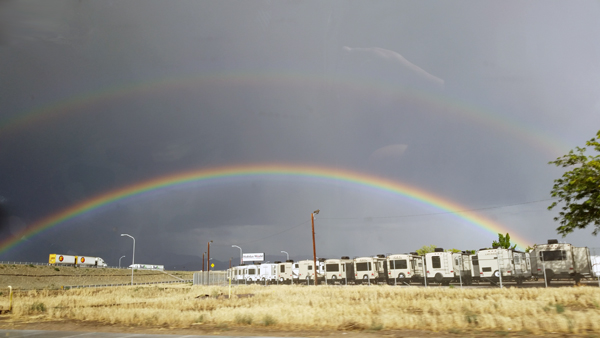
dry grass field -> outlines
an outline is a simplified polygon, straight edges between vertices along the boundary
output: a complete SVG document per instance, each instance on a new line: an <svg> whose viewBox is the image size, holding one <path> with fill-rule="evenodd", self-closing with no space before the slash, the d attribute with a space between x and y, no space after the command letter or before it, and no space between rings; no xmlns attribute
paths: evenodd
<svg viewBox="0 0 600 338"><path fill-rule="evenodd" d="M127 283L131 283L131 270L127 269L87 268L79 268L64 266L52 267L54 266L16 265L0 265L0 288L11 284L15 290L46 289L59 289L65 285L115 284ZM178 279L158 271L139 270L134 272L134 282L140 283L166 281L173 281ZM188 280L192 278L194 272L188 271L168 271L168 273L179 278Z"/></svg>
<svg viewBox="0 0 600 338"><path fill-rule="evenodd" d="M16 295L13 312L3 321L74 322L135 327L178 328L207 327L238 330L266 328L287 331L319 330L384 332L391 330L421 330L451 333L496 332L525 335L555 333L587 335L600 332L600 289L587 287L555 288L551 289L535 288L476 289L369 286L342 287L336 286L307 287L303 286L241 286L232 288L232 299L216 296L229 293L226 287L204 287L184 285L168 285L56 291L48 290L23 292ZM8 306L8 295L4 291L0 298L0 306ZM240 299L234 295L254 294ZM206 294L211 297L197 297Z"/></svg>

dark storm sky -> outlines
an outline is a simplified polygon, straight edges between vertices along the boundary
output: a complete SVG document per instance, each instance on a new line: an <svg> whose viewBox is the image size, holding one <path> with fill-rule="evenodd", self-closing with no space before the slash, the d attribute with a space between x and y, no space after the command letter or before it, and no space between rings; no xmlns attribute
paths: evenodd
<svg viewBox="0 0 600 338"><path fill-rule="evenodd" d="M554 213L546 210L552 182L562 171L546 163L591 138L600 127L600 6L596 1L569 3L548 1L482 3L478 1L441 2L259 1L232 2L144 1L4 1L0 1L0 194L3 240L15 236L38 220L107 191L187 170L253 163L307 164L361 172L408 184L469 209L494 208L472 211L537 244L556 237ZM187 185L123 200L56 226L1 254L0 258L45 261L49 253L73 253L100 256L113 266L121 255L130 255L131 240L119 237L120 232L136 236L136 262L159 264L192 264L205 249L207 240L215 240L211 252L220 262L239 255L230 245L240 244L246 252L265 252L272 261L285 249L295 259L311 256L310 211L322 209L316 221L318 254L327 257L411 251L423 245L474 249L490 245L493 235L430 206L367 187L306 178L282 177L261 179L245 178ZM578 245L600 247L590 230L581 230L564 239ZM34 111L36 115L24 122L17 122Z"/></svg>

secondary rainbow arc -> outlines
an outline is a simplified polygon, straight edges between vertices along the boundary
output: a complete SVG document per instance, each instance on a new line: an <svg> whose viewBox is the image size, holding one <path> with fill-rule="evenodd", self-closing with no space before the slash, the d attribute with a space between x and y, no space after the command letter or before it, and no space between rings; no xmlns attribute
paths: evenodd
<svg viewBox="0 0 600 338"><path fill-rule="evenodd" d="M296 86L326 89L333 83L322 75L288 71L265 71L259 72L231 71L199 74L168 78L160 78L107 87L74 95L70 98L35 108L0 121L0 136L11 134L35 123L80 111L89 106L105 102L139 95L159 93L169 90L185 90L199 85L222 86L251 86L270 85L278 87L285 86ZM556 137L552 137L500 114L439 94L430 93L412 88L399 86L398 84L347 77L341 77L332 82L337 86L362 94L385 94L398 100L405 100L433 110L443 110L484 126L510 136L515 137L553 156L567 151L569 147L559 142Z"/></svg>
<svg viewBox="0 0 600 338"><path fill-rule="evenodd" d="M355 184L370 187L403 196L446 212L453 212L468 209L460 205L429 192L403 183L367 174L343 169L315 166L280 164L247 164L241 165L208 168L177 173L144 181L98 195L43 218L34 223L26 230L0 243L0 254L16 246L23 241L57 225L112 203L147 192L194 182L207 181L213 179L223 179L237 177L270 176L292 176L324 179ZM458 213L452 214L457 218L470 224L485 230L492 234L511 232L511 240L523 249L533 243L500 224L473 213Z"/></svg>

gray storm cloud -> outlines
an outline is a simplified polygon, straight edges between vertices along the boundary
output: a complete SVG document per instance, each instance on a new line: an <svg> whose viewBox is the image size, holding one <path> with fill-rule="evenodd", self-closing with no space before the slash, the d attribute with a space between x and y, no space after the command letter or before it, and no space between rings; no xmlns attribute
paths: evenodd
<svg viewBox="0 0 600 338"><path fill-rule="evenodd" d="M549 190L562 171L546 164L554 158L518 133L540 138L542 147L553 148L542 139L551 139L568 149L582 144L597 132L600 85L600 9L595 2L568 3L539 1L497 3L470 1L465 3L304 1L300 2L259 1L167 2L143 1L30 0L0 2L0 122L22 117L33 111L41 113L9 136L0 134L0 193L9 202L0 202L0 236L14 236L12 232L74 205L138 183L192 170L252 163L288 163L330 168L371 175L416 188L468 210L495 207L474 212L539 243L555 236L553 214L546 209ZM198 261L209 239L213 239L216 258L223 261L238 254L231 244L270 255L287 249L294 258L311 253L310 211L321 209L317 222L317 253L333 257L388 252L405 252L425 244L472 249L489 245L494 234L419 200L368 186L323 177L264 176L193 184L132 196L48 229L0 258L44 261L51 252L99 255L113 264L132 247L118 235L123 231L136 236L140 262L175 265L182 261ZM598 246L584 229L565 239L581 245ZM75 108L48 116L43 112L73 102ZM169 81L182 78L219 79L198 84ZM504 128L477 123L493 117L504 124ZM126 91L140 84L153 90Z"/></svg>

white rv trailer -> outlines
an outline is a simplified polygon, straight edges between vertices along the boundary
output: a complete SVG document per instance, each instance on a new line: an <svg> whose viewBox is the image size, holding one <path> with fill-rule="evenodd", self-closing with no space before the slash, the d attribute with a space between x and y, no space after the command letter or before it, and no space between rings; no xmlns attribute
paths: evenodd
<svg viewBox="0 0 600 338"><path fill-rule="evenodd" d="M260 278L260 273L259 268L260 270L260 265L256 265L252 264L253 265L247 265L244 270L245 270L245 274L244 276L246 280L247 283L252 283L257 282Z"/></svg>
<svg viewBox="0 0 600 338"><path fill-rule="evenodd" d="M244 265L239 265L241 266L236 266L232 268L231 267L232 273L231 275L232 281L239 284L241 282L242 284L245 280L245 272L246 266Z"/></svg>
<svg viewBox="0 0 600 338"><path fill-rule="evenodd" d="M567 243L559 243L554 239L550 239L547 244L538 244L534 245L534 249L530 252L532 264L532 270L533 274L540 278L545 278L548 284L551 280L566 279L573 279L577 284L583 278L590 278L593 274L590 251L588 247L575 247Z"/></svg>
<svg viewBox="0 0 600 338"><path fill-rule="evenodd" d="M276 281L277 275L277 268L279 264L273 263L262 263L259 267L260 279L261 283L270 283L274 281Z"/></svg>
<svg viewBox="0 0 600 338"><path fill-rule="evenodd" d="M372 257L360 257L354 259L355 283L360 283L365 284L370 283L383 283L387 281L387 266L386 262L385 255L379 255Z"/></svg>
<svg viewBox="0 0 600 338"><path fill-rule="evenodd" d="M450 282L463 280L461 281L467 285L471 284L472 278L471 264L470 263L469 255L465 253L460 253L444 252L442 248L436 248L434 252L425 254L425 257L428 283L430 281L439 283L443 285L449 285Z"/></svg>
<svg viewBox="0 0 600 338"><path fill-rule="evenodd" d="M328 284L346 284L349 282L353 282L355 277L354 274L354 267L353 260L346 256L342 256L341 259L328 259L324 261L325 269L325 279Z"/></svg>
<svg viewBox="0 0 600 338"><path fill-rule="evenodd" d="M394 285L396 283L410 283L412 279L415 281L423 278L422 258L416 254L395 254L387 256L386 263L388 266L388 284Z"/></svg>
<svg viewBox="0 0 600 338"><path fill-rule="evenodd" d="M525 279L531 277L531 270L529 261L525 253L509 249L497 248L495 249L480 249L476 254L479 271L479 279L484 280L489 280L495 282L499 280L501 274L503 281L515 281L521 285Z"/></svg>
<svg viewBox="0 0 600 338"><path fill-rule="evenodd" d="M314 261L312 260L302 260L298 262L298 281L301 283L311 284L314 283L315 275L315 269L313 269ZM316 276L317 280L317 283L324 278L324 265L322 261L317 260L318 271Z"/></svg>
<svg viewBox="0 0 600 338"><path fill-rule="evenodd" d="M285 262L276 262L274 263L278 263L277 272L277 278L279 282L279 283L286 284L291 284L295 278L294 274L293 273L293 266L295 265L293 260L288 260Z"/></svg>
<svg viewBox="0 0 600 338"><path fill-rule="evenodd" d="M133 264L128 267L140 270L149 270L164 271L164 265L159 265L141 264Z"/></svg>

